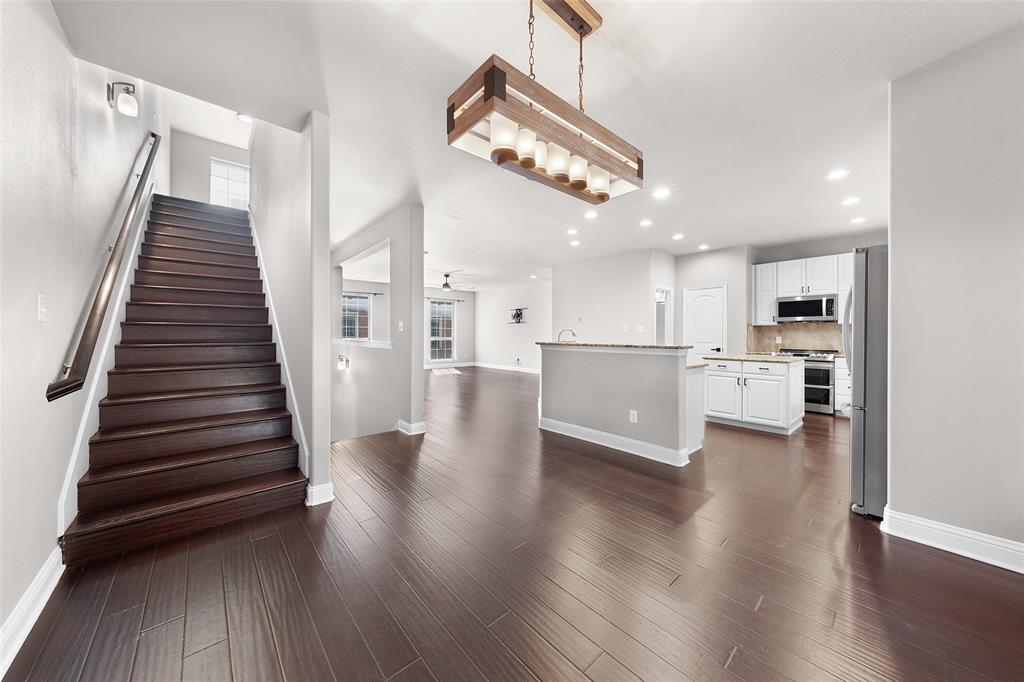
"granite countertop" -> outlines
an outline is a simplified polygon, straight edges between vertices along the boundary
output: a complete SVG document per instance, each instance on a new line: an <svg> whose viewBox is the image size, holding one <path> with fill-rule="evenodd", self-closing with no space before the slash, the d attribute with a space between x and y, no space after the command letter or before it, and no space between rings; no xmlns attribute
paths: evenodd
<svg viewBox="0 0 1024 682"><path fill-rule="evenodd" d="M765 354L750 353L746 354L738 354L718 355L704 356L705 360L712 361L716 360L731 361L766 362L785 364L804 361L806 358L791 356L774 356L770 354Z"/></svg>
<svg viewBox="0 0 1024 682"><path fill-rule="evenodd" d="M696 362L690 361L685 368L690 369L702 368L707 367L708 363L704 362Z"/></svg>
<svg viewBox="0 0 1024 682"><path fill-rule="evenodd" d="M684 345L656 345L634 344L599 343L577 342L554 342L538 341L535 345L546 346L592 347L617 348L656 349L669 350L684 350L692 348L692 346Z"/></svg>

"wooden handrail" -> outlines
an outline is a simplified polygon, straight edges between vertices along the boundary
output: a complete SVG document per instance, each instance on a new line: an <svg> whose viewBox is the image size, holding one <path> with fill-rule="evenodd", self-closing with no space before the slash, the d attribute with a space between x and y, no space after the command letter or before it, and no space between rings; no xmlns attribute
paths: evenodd
<svg viewBox="0 0 1024 682"><path fill-rule="evenodd" d="M162 136L151 131L152 144L137 185L126 213L101 279L90 311L82 330L72 362L64 365L63 371L66 376L49 384L46 391L47 400L52 401L81 389L84 384L91 364L101 328L113 290L116 278L122 264L130 233L140 206Z"/></svg>

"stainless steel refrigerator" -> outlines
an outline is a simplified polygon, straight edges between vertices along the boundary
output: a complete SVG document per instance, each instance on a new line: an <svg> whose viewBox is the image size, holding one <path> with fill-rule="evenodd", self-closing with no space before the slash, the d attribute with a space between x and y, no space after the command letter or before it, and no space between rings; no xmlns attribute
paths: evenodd
<svg viewBox="0 0 1024 682"><path fill-rule="evenodd" d="M852 510L856 513L881 517L887 500L887 394L888 372L887 360L888 304L888 246L881 245L859 248L854 251L853 287L842 316L844 348L852 376L851 435L851 490Z"/></svg>

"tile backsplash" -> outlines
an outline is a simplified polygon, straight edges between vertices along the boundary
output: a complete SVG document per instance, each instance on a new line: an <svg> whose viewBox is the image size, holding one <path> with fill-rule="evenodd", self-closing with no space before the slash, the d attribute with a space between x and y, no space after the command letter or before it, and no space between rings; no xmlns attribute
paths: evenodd
<svg viewBox="0 0 1024 682"><path fill-rule="evenodd" d="M748 325L747 338L747 352L770 352L785 348L795 348L821 350L834 349L842 352L842 333L840 324L831 322L807 322L760 326ZM776 342L776 337L781 337L781 342Z"/></svg>

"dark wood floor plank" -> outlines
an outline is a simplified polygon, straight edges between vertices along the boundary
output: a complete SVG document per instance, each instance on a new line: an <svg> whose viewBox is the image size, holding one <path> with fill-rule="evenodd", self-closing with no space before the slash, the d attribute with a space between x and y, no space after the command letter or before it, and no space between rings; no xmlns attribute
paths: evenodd
<svg viewBox="0 0 1024 682"><path fill-rule="evenodd" d="M227 638L227 624L225 608L221 545L218 528L190 535L189 544L184 643L184 655L188 656Z"/></svg>
<svg viewBox="0 0 1024 682"><path fill-rule="evenodd" d="M422 659L418 659L388 679L391 682L436 682L436 678L430 671Z"/></svg>
<svg viewBox="0 0 1024 682"><path fill-rule="evenodd" d="M120 559L110 595L105 606L104 617L146 603L155 557L155 547L150 547L124 556Z"/></svg>
<svg viewBox="0 0 1024 682"><path fill-rule="evenodd" d="M279 537L275 533L252 542L262 586L266 597L269 615L280 657L285 678L315 681L336 679L332 672L319 637Z"/></svg>
<svg viewBox="0 0 1024 682"><path fill-rule="evenodd" d="M603 653L586 671L587 677L596 682L640 682L640 678L637 677L606 653Z"/></svg>
<svg viewBox="0 0 1024 682"><path fill-rule="evenodd" d="M27 679L49 635L59 618L76 582L82 571L81 567L66 567L51 595L3 678L12 682Z"/></svg>
<svg viewBox="0 0 1024 682"><path fill-rule="evenodd" d="M533 629L511 611L494 622L489 627L503 643L521 659L540 680L585 680L586 676Z"/></svg>
<svg viewBox="0 0 1024 682"><path fill-rule="evenodd" d="M115 575L117 561L95 565L85 570L77 580L65 606L64 612L68 617L58 619L39 655L28 678L30 681L57 682L64 680L77 680L81 674Z"/></svg>
<svg viewBox="0 0 1024 682"><path fill-rule="evenodd" d="M231 659L228 641L225 640L185 657L182 664L182 680L189 682L224 682L232 679ZM249 679L264 679L262 678L247 678L239 676L234 679L244 680Z"/></svg>
<svg viewBox="0 0 1024 682"><path fill-rule="evenodd" d="M81 678L84 681L107 682L126 682L130 679L138 642L144 609L144 605L140 604L131 608L119 611L100 620Z"/></svg>
<svg viewBox="0 0 1024 682"><path fill-rule="evenodd" d="M188 552L188 540L184 539L162 543L157 547L150 581L142 627L144 630L183 616L185 612Z"/></svg>
<svg viewBox="0 0 1024 682"><path fill-rule="evenodd" d="M243 521L221 528L225 604L230 647L231 664L237 680L260 680L271 682L282 679L282 673L272 632L247 527Z"/></svg>
<svg viewBox="0 0 1024 682"><path fill-rule="evenodd" d="M135 682L169 682L182 679L182 668L184 633L184 615L142 632L139 638L131 680Z"/></svg>

